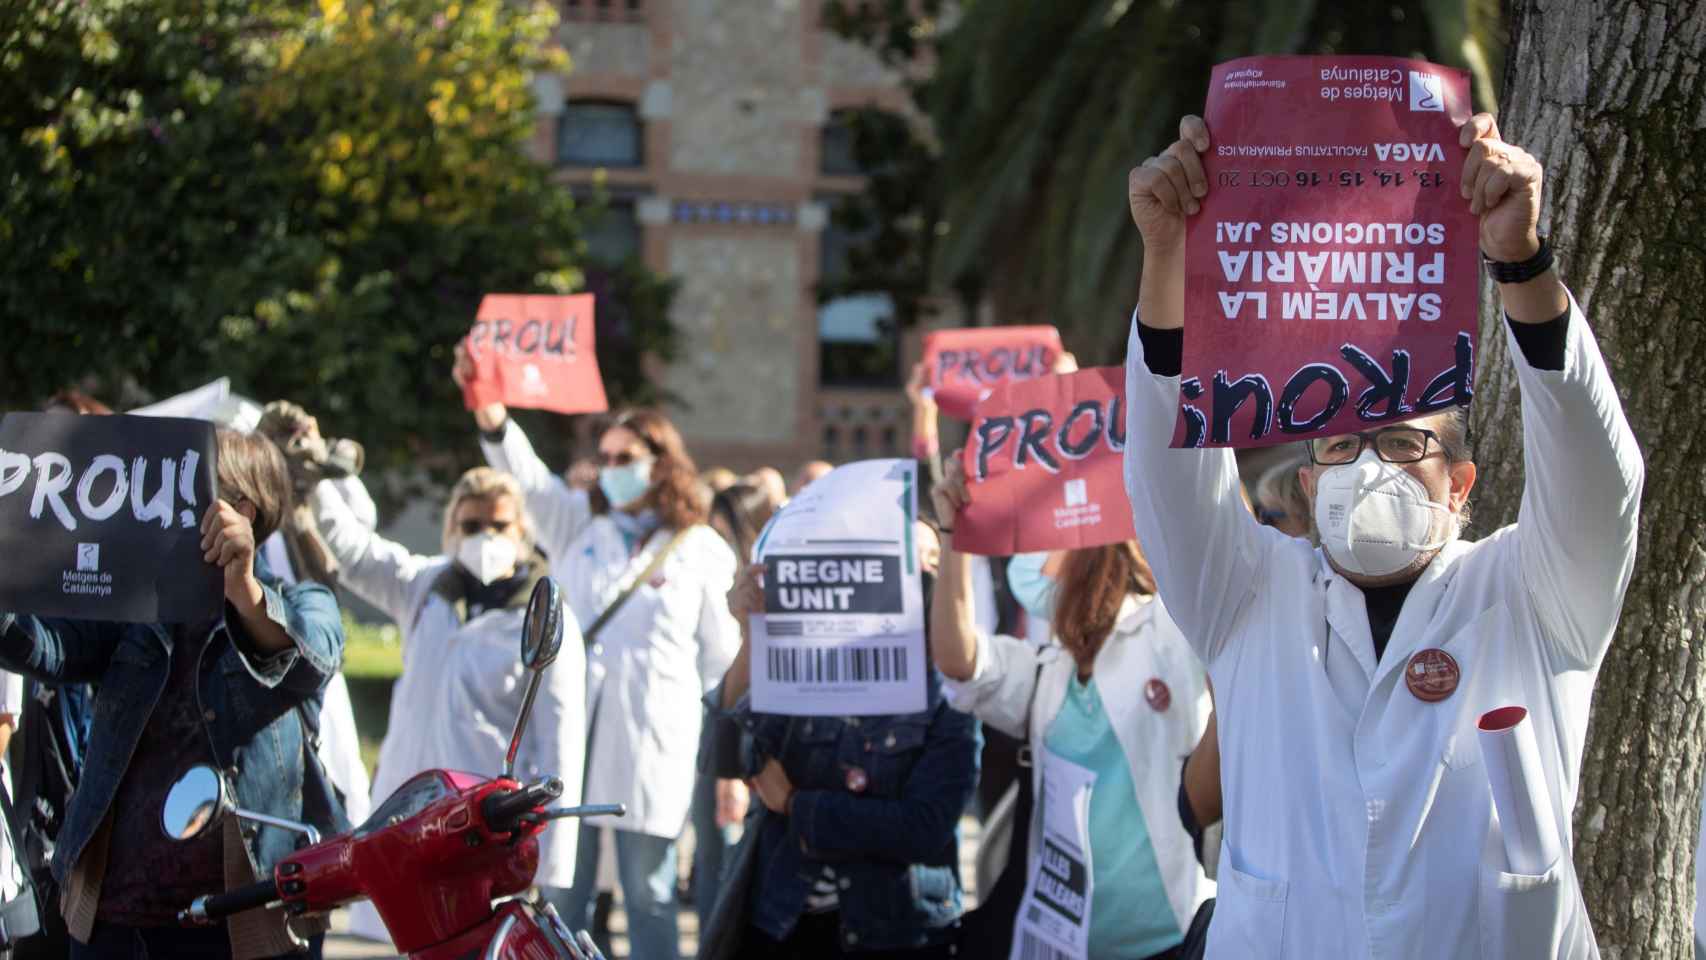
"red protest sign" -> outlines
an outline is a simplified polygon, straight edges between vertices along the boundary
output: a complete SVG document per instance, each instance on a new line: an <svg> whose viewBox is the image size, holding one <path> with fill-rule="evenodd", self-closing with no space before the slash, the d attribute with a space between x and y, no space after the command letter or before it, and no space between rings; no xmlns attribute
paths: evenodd
<svg viewBox="0 0 1706 960"><path fill-rule="evenodd" d="M496 401L512 407L543 409L561 413L599 412L609 409L594 349L594 296L586 293L572 296L488 294L482 300L473 328L463 342L476 371L464 390L464 402L470 410Z"/></svg>
<svg viewBox="0 0 1706 960"><path fill-rule="evenodd" d="M1026 380L1051 374L1062 349L1058 330L1051 326L1010 326L987 328L966 328L936 331L925 335L923 345L927 382L942 413L963 420L970 420L979 400L1000 384Z"/></svg>
<svg viewBox="0 0 1706 960"><path fill-rule="evenodd" d="M1186 324L1180 415L1173 446L1260 446L1361 430L1470 402L1478 302L1477 222L1458 190L1465 155L1456 127L1470 116L1468 74L1421 61L1379 57L1252 57L1221 64L1213 71L1206 112L1212 145L1203 160L1210 191L1187 228Z"/></svg>
<svg viewBox="0 0 1706 960"><path fill-rule="evenodd" d="M1125 446L1124 379L1120 367L1099 367L1003 385L978 405L963 459L972 500L954 520L954 547L969 553L992 555L1089 547L1135 538L1130 507L1123 485L1122 454Z"/></svg>

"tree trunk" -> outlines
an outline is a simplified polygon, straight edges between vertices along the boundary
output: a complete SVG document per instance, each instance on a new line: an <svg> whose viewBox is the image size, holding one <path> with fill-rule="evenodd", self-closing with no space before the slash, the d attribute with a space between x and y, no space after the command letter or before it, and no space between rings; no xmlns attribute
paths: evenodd
<svg viewBox="0 0 1706 960"><path fill-rule="evenodd" d="M1692 957L1693 874L1706 728L1706 672L1701 655L1706 637L1706 439L1695 395L1706 368L1706 179L1706 5L1698 0L1510 0L1512 45L1500 124L1506 139L1532 151L1547 168L1543 229L1560 252L1560 269L1598 337L1648 465L1635 574L1594 698L1574 822L1576 863L1599 942L1606 960ZM1482 327L1481 381L1474 415L1482 480L1477 489L1478 527L1492 529L1515 518L1523 486L1516 384L1490 285Z"/></svg>

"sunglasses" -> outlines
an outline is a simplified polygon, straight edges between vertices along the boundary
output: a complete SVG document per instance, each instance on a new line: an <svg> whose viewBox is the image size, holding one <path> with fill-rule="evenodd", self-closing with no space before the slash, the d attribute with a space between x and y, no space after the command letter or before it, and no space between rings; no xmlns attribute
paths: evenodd
<svg viewBox="0 0 1706 960"><path fill-rule="evenodd" d="M469 519L461 521L458 525L462 534L466 536L476 536L487 530L500 534L507 532L514 525L514 521L486 520Z"/></svg>

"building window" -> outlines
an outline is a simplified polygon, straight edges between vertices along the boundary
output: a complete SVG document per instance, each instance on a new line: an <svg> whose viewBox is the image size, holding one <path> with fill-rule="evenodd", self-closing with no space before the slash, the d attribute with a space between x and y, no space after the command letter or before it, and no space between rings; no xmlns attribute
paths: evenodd
<svg viewBox="0 0 1706 960"><path fill-rule="evenodd" d="M636 214L636 200L632 197L614 197L607 200L599 214L588 223L583 234L589 259L614 266L641 254L642 230Z"/></svg>
<svg viewBox="0 0 1706 960"><path fill-rule="evenodd" d="M820 385L830 387L889 387L899 383L899 340L892 299L886 294L875 293L842 297L823 303L819 309Z"/></svg>
<svg viewBox="0 0 1706 960"><path fill-rule="evenodd" d="M569 102L558 120L557 143L557 161L559 165L591 167L638 167L643 165L643 133L637 110L633 104L604 102Z"/></svg>
<svg viewBox="0 0 1706 960"><path fill-rule="evenodd" d="M886 293L853 291L823 302L819 308L820 385L830 387L887 387L899 384L899 330L892 298ZM876 226L852 231L839 222L844 218L834 215L820 233L820 287L847 289L849 249L871 237ZM834 207L836 199L830 195L819 198Z"/></svg>
<svg viewBox="0 0 1706 960"><path fill-rule="evenodd" d="M855 134L851 111L841 110L832 113L822 128L820 144L820 170L822 174L834 176L857 176L865 172L859 164L855 147Z"/></svg>
<svg viewBox="0 0 1706 960"><path fill-rule="evenodd" d="M644 0L564 0L562 7L563 19L570 21L589 21L644 22Z"/></svg>

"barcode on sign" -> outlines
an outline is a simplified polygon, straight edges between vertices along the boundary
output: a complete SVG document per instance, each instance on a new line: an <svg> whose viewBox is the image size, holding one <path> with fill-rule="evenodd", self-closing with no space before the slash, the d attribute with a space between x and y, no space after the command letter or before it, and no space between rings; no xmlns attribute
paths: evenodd
<svg viewBox="0 0 1706 960"><path fill-rule="evenodd" d="M1058 949L1027 931L1020 930L1020 949L1019 954L1020 960L1076 960L1073 955Z"/></svg>
<svg viewBox="0 0 1706 960"><path fill-rule="evenodd" d="M805 648L770 648L767 658L767 679L777 682L802 684L859 683L887 683L904 682L908 676L906 648L899 646L881 647Z"/></svg>

